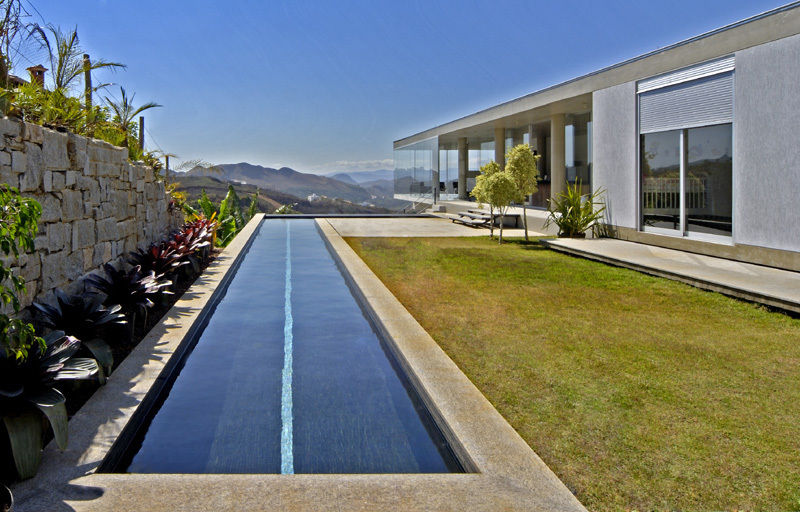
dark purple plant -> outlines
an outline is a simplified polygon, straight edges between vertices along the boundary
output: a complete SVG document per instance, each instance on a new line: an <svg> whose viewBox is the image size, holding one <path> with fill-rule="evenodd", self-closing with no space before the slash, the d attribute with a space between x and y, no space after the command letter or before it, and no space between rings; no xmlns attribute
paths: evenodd
<svg viewBox="0 0 800 512"><path fill-rule="evenodd" d="M119 304L123 311L131 315L145 310L153 306L152 300L161 293L170 293L166 288L172 283L162 279L163 275L156 275L154 271L142 272L141 267L137 265L127 271L115 269L111 264L105 264L104 269L107 276L94 275L87 278L88 285L105 296L104 305Z"/></svg>
<svg viewBox="0 0 800 512"><path fill-rule="evenodd" d="M35 345L24 360L14 358L0 351L0 414L8 436L17 473L20 478L29 478L35 474L41 459L43 432L42 413L46 417L53 431L56 442L62 450L67 446L67 415L64 395L56 387L59 382L92 379L102 375L95 359L74 357L81 345L80 341L58 330L44 337L45 349Z"/></svg>
<svg viewBox="0 0 800 512"><path fill-rule="evenodd" d="M146 249L139 250L135 252L131 252L128 262L132 265L141 267L142 271L146 273L152 271L157 275L167 275L173 273L180 267L189 263L184 257L184 254L176 247L172 246L166 242L162 242L158 244L153 244Z"/></svg>

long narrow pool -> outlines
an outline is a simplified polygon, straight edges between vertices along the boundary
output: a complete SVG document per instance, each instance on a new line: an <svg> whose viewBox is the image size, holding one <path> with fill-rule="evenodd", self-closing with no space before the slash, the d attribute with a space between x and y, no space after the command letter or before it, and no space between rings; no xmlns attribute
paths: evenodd
<svg viewBox="0 0 800 512"><path fill-rule="evenodd" d="M117 470L138 473L428 473L462 471L459 464L419 398L361 310L327 248L313 220L265 219L192 350L174 370L179 373L159 399L160 408L140 425Z"/></svg>

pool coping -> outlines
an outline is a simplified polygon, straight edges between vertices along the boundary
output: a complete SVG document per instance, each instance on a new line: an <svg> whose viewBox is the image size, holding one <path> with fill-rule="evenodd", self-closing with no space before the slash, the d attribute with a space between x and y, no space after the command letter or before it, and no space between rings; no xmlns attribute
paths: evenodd
<svg viewBox="0 0 800 512"><path fill-rule="evenodd" d="M33 479L15 485L16 512L39 510L117 511L162 510L365 510L547 510L578 511L586 510L422 328L324 218L315 220L321 234L359 301L404 368L459 457L475 473L447 474L272 475L97 474L96 469L135 415L151 389L162 381L201 324L252 240L264 216L255 216L116 370L105 387L100 388L70 421L70 446L61 453L51 444L45 449L40 473Z"/></svg>

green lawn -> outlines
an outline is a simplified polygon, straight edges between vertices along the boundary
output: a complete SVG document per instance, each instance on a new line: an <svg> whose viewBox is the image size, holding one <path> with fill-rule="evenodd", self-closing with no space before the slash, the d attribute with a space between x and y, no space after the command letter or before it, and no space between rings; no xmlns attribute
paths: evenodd
<svg viewBox="0 0 800 512"><path fill-rule="evenodd" d="M800 320L683 284L548 251L535 244L509 243L501 246L484 238L366 238L347 241L440 345L551 468L590 510L800 510Z"/></svg>

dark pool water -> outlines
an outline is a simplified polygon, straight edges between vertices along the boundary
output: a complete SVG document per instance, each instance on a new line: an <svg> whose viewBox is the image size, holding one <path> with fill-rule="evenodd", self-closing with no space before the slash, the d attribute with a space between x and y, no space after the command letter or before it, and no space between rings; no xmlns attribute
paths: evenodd
<svg viewBox="0 0 800 512"><path fill-rule="evenodd" d="M158 410L132 447L127 473L434 473L462 470L419 399L387 352L354 298L318 232L313 220L268 220L264 222L225 293Z"/></svg>

